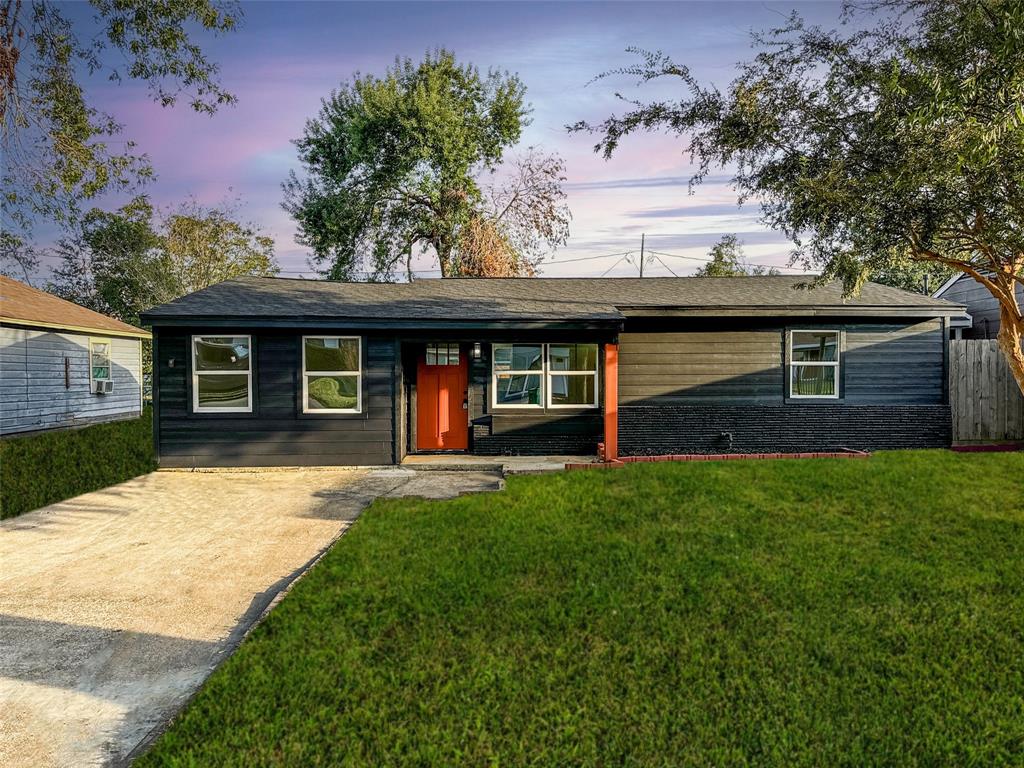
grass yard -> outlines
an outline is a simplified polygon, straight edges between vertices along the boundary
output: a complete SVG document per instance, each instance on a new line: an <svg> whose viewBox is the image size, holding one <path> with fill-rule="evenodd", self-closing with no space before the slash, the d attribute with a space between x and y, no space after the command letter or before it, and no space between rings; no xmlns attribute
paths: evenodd
<svg viewBox="0 0 1024 768"><path fill-rule="evenodd" d="M377 502L226 663L138 765L447 766L988 766L1024 764L1024 454L959 454L924 451L881 453L868 460L765 461L634 465L624 469L512 478L506 492L441 502L402 500Z"/></svg>

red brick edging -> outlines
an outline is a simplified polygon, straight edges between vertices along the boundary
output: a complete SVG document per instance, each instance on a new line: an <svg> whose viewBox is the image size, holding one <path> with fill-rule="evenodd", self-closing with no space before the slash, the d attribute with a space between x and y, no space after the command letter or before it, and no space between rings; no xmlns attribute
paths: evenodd
<svg viewBox="0 0 1024 768"><path fill-rule="evenodd" d="M1003 452L1024 451L1024 443L1014 442L1010 443L963 444L951 446L951 451L958 452L970 453L977 452Z"/></svg>
<svg viewBox="0 0 1024 768"><path fill-rule="evenodd" d="M630 463L734 460L753 459L790 459L835 458L860 459L871 457L869 452L848 449L843 451L787 453L715 454L673 454L650 456L630 456L611 461L599 461L591 463L567 463L564 468L568 470L618 468Z"/></svg>

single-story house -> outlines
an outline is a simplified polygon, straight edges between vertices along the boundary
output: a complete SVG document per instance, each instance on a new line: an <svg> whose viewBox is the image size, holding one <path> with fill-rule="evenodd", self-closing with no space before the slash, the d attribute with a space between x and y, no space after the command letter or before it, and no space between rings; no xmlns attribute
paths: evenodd
<svg viewBox="0 0 1024 768"><path fill-rule="evenodd" d="M409 453L447 451L480 454L595 454L602 443L608 456L675 453L763 452L946 446L950 440L946 337L949 318L963 315L963 306L881 285L867 284L858 297L845 299L838 284L807 290L807 277L769 276L732 278L562 279L433 279L401 284L355 283L256 277L230 280L153 309L143 316L154 332L156 444L163 467L397 464Z"/></svg>
<svg viewBox="0 0 1024 768"><path fill-rule="evenodd" d="M964 305L967 313L961 318L952 318L950 327L951 338L976 339L996 339L1000 326L1000 310L998 301L991 291L972 277L964 273L958 273L945 282L938 290L933 293L933 297ZM1024 286L1016 285L1018 303L1024 307Z"/></svg>
<svg viewBox="0 0 1024 768"><path fill-rule="evenodd" d="M77 305L7 277L0 276L0 435L74 426L139 416L142 411L142 343L151 337L147 331Z"/></svg>

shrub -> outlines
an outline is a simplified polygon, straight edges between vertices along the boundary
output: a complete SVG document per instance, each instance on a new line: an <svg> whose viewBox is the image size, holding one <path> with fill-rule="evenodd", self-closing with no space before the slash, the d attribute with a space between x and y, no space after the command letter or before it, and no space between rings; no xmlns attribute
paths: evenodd
<svg viewBox="0 0 1024 768"><path fill-rule="evenodd" d="M54 431L21 437L11 437L0 440L0 518L14 517L28 511L84 493L106 487L154 470L156 466L152 435L152 413L148 408L140 418L94 425L76 429Z"/></svg>

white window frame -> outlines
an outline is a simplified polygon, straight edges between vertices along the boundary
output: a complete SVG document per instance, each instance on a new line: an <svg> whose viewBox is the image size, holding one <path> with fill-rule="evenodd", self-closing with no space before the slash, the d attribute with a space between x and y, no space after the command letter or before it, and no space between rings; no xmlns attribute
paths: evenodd
<svg viewBox="0 0 1024 768"><path fill-rule="evenodd" d="M578 409L593 410L600 407L600 394L601 344L586 342L563 342L565 343L546 344L545 359L547 407L551 409ZM553 402L552 376L570 376L592 376L594 380L594 402L585 404L557 404ZM573 346L575 345L591 345L596 347L595 366L594 370L555 370L550 367L550 346Z"/></svg>
<svg viewBox="0 0 1024 768"><path fill-rule="evenodd" d="M218 333L195 334L191 336L191 356L192 404L194 413L251 413L253 409L253 372L255 352L251 334L224 332ZM247 371L234 370L222 371L198 371L196 340L209 338L246 338L249 352ZM243 373L247 376L247 403L246 407L200 406L199 401L199 376L238 375Z"/></svg>
<svg viewBox="0 0 1024 768"><path fill-rule="evenodd" d="M594 344L597 348L597 357L596 368L592 371L552 370L550 366L550 343L518 342L496 342L491 345L491 408L498 410L514 410L518 409L541 410L547 409L574 410L595 410L600 408L600 368L601 344L592 342L569 342L555 343L554 346L582 344ZM593 404L552 404L551 376L594 376L594 400ZM541 391L540 402L533 404L500 404L497 397L499 376L539 376ZM495 347L516 345L529 346L539 346L541 350L541 368L530 370L510 370L496 371L495 366Z"/></svg>
<svg viewBox="0 0 1024 768"><path fill-rule="evenodd" d="M508 410L522 409L537 410L544 410L545 394L546 345L542 343L530 342L497 342L491 344L491 404L493 409ZM499 375L506 376L539 376L541 392L538 404L499 404L497 396ZM541 360L541 368L532 370L504 370L499 372L495 370L495 348L501 346L516 346L514 345L531 346L540 346Z"/></svg>
<svg viewBox="0 0 1024 768"><path fill-rule="evenodd" d="M100 381L113 381L113 364L112 359L113 347L112 340L103 338L89 338L89 357L88 361L89 371L90 392L95 390L95 382ZM93 346L104 343L107 347L107 366L108 374L106 378L97 378L94 376L93 355Z"/></svg>
<svg viewBox="0 0 1024 768"><path fill-rule="evenodd" d="M348 336L312 334L301 336L302 354L302 368L300 374L302 378L302 413L315 415L344 414L357 414L362 413L362 336ZM306 339L312 339L357 340L357 352L358 370L320 371L310 372L306 371ZM322 377L337 376L352 376L356 376L357 382L357 400L355 409L329 409L323 408L313 409L308 407L308 382L310 376Z"/></svg>
<svg viewBox="0 0 1024 768"><path fill-rule="evenodd" d="M840 329L826 328L794 328L787 331L788 376L787 385L790 399L838 400L840 396L840 367L842 352L842 335ZM793 337L798 333L834 334L836 338L836 361L794 361L793 356ZM799 394L794 391L794 373L796 367L833 367L834 393L829 395L813 394Z"/></svg>

